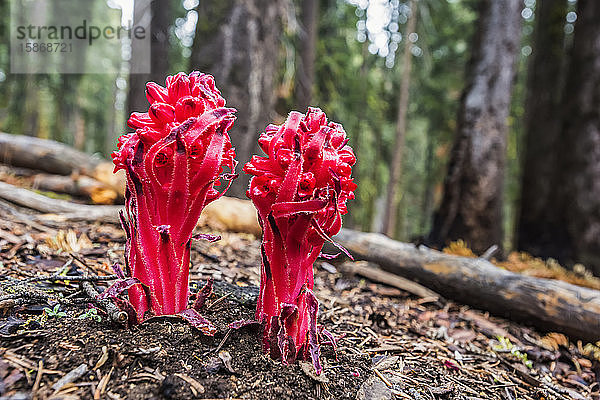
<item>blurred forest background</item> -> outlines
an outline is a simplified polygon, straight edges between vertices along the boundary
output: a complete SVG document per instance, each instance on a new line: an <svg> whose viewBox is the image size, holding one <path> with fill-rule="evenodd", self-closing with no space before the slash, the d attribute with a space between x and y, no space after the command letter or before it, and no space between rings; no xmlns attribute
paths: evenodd
<svg viewBox="0 0 600 400"><path fill-rule="evenodd" d="M105 7L92 11L97 14L129 4L137 18L145 15L152 34L151 74L129 74L129 67L137 49L124 46L121 72L113 74L11 74L8 42L9 0L0 1L3 39L0 43L0 131L56 140L107 158L115 148L116 138L128 129L125 124L128 113L148 109L143 87L148 79L164 84L165 75L196 70L213 74L229 105L240 110L231 135L241 164L258 151L255 140L269 121L282 122L290 110L305 111L308 105L320 106L331 120L343 123L359 160L353 171L358 188L344 226L360 230L383 232L394 238L439 245L462 238L479 255L495 244L505 251L522 250L538 256L553 257L567 263L582 262L600 272L600 3L595 0L247 0L153 0L148 8L140 1L107 1ZM247 180L242 175L228 194L243 197Z"/></svg>

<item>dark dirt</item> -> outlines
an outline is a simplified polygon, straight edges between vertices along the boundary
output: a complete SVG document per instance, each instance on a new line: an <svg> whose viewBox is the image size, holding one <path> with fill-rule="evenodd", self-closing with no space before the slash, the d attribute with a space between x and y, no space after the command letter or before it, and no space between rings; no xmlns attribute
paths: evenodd
<svg viewBox="0 0 600 400"><path fill-rule="evenodd" d="M217 348L225 337L230 316L248 318L252 317L252 310L228 300L204 314L219 327L219 333L213 338L205 337L185 323L166 318L158 319L130 329L107 326L105 322L82 321L67 317L48 322L45 330L31 335L26 333L1 339L2 347L9 346L13 352L31 360L45 360L43 368L68 372L83 363L88 364L90 371L77 381L87 383L74 392L85 398L92 398L102 378L110 374L106 388L107 396L134 399L163 398L195 398L189 383L177 374L190 377L198 382L204 390L197 396L208 398L247 398L251 399L272 398L305 399L318 397L315 381L306 374L299 365L285 367L261 354L259 329L247 328L231 332L217 353ZM327 366L325 376L331 378L331 383L320 388L322 396L333 398L352 398L369 370L364 368L368 361L365 357L350 357L342 354L338 363L331 351L326 351L323 360ZM49 397L53 392L49 386L42 386L38 393L39 398ZM25 378L11 389L26 391L30 386ZM94 366L102 359L103 351L109 356L102 366L94 370ZM221 359L231 357L230 372ZM362 372L358 378L351 374L356 370ZM57 379L48 375L49 382Z"/></svg>
<svg viewBox="0 0 600 400"><path fill-rule="evenodd" d="M196 243L192 251L192 281L204 281L210 276L216 280L214 292L202 314L218 327L216 337L206 337L183 321L171 318L155 319L129 329L116 325L101 311L102 322L78 318L89 309L77 282L37 282L25 285L22 279L57 272L74 255L82 261L73 260L69 274L111 274L110 265L123 257L123 234L117 226L77 224L64 232L58 223L47 232L38 232L11 215L2 217L0 230L10 231L14 237L0 235L0 345L0 399L36 398L41 399L147 399L236 398L259 399L472 399L600 399L600 346L595 354L594 344L573 342L558 334L546 335L531 329L446 300L419 299L403 291L343 274L330 264L320 261L315 268L315 292L320 301L320 323L339 338L338 361L329 345L323 344L324 377L316 379L309 364L282 365L262 353L259 328L250 326L233 332L226 327L229 322L253 317L259 266L259 243L250 235L225 233L217 244ZM62 297L83 298L60 307L67 315L51 317L40 311ZM84 364L88 371L59 389L51 388L64 376ZM17 299L17 304L6 304L7 296ZM106 286L105 282L94 282L99 291Z"/></svg>

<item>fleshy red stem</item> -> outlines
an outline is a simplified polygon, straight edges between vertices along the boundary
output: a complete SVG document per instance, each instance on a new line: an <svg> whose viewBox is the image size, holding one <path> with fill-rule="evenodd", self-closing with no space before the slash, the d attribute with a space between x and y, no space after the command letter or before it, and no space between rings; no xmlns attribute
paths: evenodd
<svg viewBox="0 0 600 400"><path fill-rule="evenodd" d="M313 290L313 265L319 254L323 244L317 245L296 242L293 238L284 242L278 232L273 230L268 223L263 230L263 245L272 248L262 250L262 267L260 293L257 306L256 319L265 323L265 333L270 332L273 328L273 318L279 318L284 308L289 305L297 306L296 326L287 329L285 335L291 337L296 347L293 352L299 355L305 350L310 322L317 317L310 314L310 310L306 306L306 293ZM275 343L269 343L267 334L265 335L264 346L273 353L281 350L271 348ZM280 250L295 248L295 250L286 255Z"/></svg>
<svg viewBox="0 0 600 400"><path fill-rule="evenodd" d="M215 86L213 77L196 71L188 75L181 73L166 78L166 88L152 82L147 84L147 96L150 106L147 113L133 113L127 124L136 131L120 137L117 151L112 155L116 170L124 169L127 177L126 206L120 220L127 234L126 254L127 274L142 283L129 288L130 299L140 322L150 315L178 314L187 309L189 293L188 283L192 234L203 208L210 202L218 198L227 190L231 181L235 176L235 153L228 134L234 120L235 109L225 108L225 100ZM200 321L200 317L187 313L187 317Z"/></svg>
<svg viewBox="0 0 600 400"><path fill-rule="evenodd" d="M244 167L245 172L253 175L247 194L256 206L263 231L261 279L261 286L257 308L256 319L264 325L263 345L272 357L288 363L294 360L311 358L317 372L321 371L319 360L319 344L316 324L318 309L318 303L312 291L314 282L313 264L320 253L324 242L341 229L341 216L347 212L346 201L354 196L353 192L356 188L351 176L351 166L357 161L352 150L347 144L346 135L341 125L327 121L325 114L319 109L310 108L306 114L291 112L282 126L269 125L259 139L259 144L267 157L254 156Z"/></svg>

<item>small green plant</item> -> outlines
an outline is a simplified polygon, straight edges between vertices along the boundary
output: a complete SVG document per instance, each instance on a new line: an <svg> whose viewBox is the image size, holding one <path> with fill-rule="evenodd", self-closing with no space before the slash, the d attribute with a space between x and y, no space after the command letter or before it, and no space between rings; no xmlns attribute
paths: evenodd
<svg viewBox="0 0 600 400"><path fill-rule="evenodd" d="M101 322L102 321L102 317L97 313L97 309L95 308L90 308L90 309L78 316L77 318L81 320L88 319L93 320L97 322Z"/></svg>
<svg viewBox="0 0 600 400"><path fill-rule="evenodd" d="M43 311L45 312L48 317L62 318L67 316L66 312L60 311L60 305L56 304L52 309L47 307L44 307Z"/></svg>
<svg viewBox="0 0 600 400"><path fill-rule="evenodd" d="M533 362L527 359L527 354L523 353L516 347L511 343L510 339L506 338L502 336L497 336L499 344L493 347L494 350L500 352L510 352L512 356L520 360L525 366L529 368L533 368Z"/></svg>

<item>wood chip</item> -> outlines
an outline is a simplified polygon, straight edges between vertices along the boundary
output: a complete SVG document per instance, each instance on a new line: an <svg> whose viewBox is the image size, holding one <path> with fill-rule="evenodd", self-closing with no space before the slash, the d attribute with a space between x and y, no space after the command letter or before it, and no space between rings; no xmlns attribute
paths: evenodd
<svg viewBox="0 0 600 400"><path fill-rule="evenodd" d="M189 384L192 392L194 396L196 396L205 392L205 389L203 385L196 380L192 378L187 375L180 373L176 373L173 375L183 380Z"/></svg>
<svg viewBox="0 0 600 400"><path fill-rule="evenodd" d="M232 357L229 352L225 350L221 350L218 354L219 357L228 371L235 374L236 373L231 364L232 358Z"/></svg>
<svg viewBox="0 0 600 400"><path fill-rule="evenodd" d="M100 400L104 394L107 385L114 370L114 367L112 367L108 374L104 375L101 379L95 392L94 393L94 400Z"/></svg>
<svg viewBox="0 0 600 400"><path fill-rule="evenodd" d="M102 367L108 359L108 357L109 355L107 346L103 346L102 349L102 354L101 356L94 367L93 370L96 370Z"/></svg>
<svg viewBox="0 0 600 400"><path fill-rule="evenodd" d="M81 363L79 366L72 370L52 385L52 389L58 391L66 385L75 381L84 375L88 372L88 367L86 363Z"/></svg>
<svg viewBox="0 0 600 400"><path fill-rule="evenodd" d="M389 369L393 367L397 364L400 359L400 357L396 356L391 356L389 357L385 357L378 361L374 368L380 371L385 371L383 370Z"/></svg>
<svg viewBox="0 0 600 400"><path fill-rule="evenodd" d="M32 398L37 398L37 392L39 388L41 383L41 379L43 375L43 360L38 361L38 370L34 384L32 388L31 393Z"/></svg>

